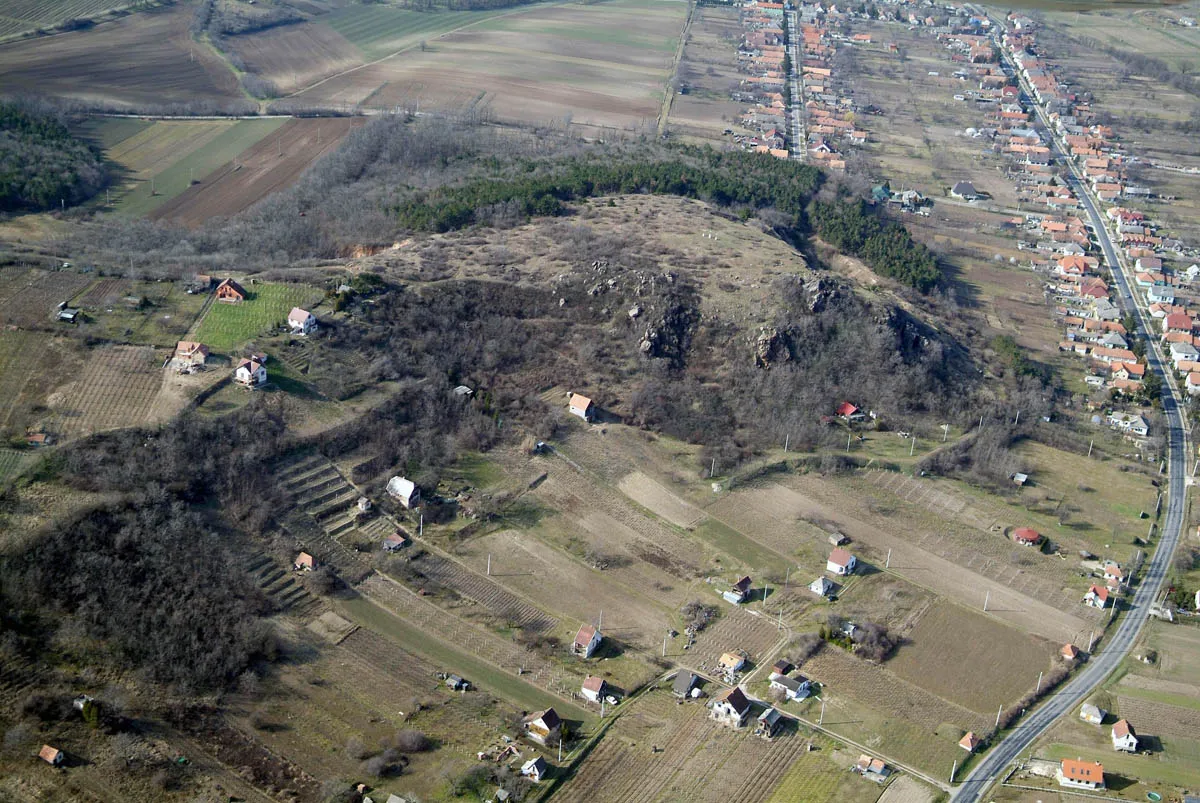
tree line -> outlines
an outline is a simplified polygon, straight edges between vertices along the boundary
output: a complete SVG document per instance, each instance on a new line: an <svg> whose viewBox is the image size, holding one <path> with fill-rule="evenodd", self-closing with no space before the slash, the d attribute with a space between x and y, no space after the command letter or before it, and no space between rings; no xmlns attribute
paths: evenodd
<svg viewBox="0 0 1200 803"><path fill-rule="evenodd" d="M942 281L942 273L935 256L926 246L915 241L905 227L895 222L884 219L880 213L873 212L864 200L857 199L814 203L812 217L816 233L824 240L844 252L860 258L877 274L894 279L923 293L928 293Z"/></svg>

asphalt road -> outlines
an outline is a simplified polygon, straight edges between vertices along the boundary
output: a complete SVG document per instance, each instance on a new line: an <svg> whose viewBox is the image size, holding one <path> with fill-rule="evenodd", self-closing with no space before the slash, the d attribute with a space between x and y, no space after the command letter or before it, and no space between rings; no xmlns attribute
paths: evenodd
<svg viewBox="0 0 1200 803"><path fill-rule="evenodd" d="M1164 378L1162 401L1167 427L1169 481L1165 516L1161 524L1159 542L1131 602L1114 631L1106 635L1099 652L1091 656L1083 670L1024 719L1008 736L992 749L963 782L951 798L957 803L975 803L994 782L1001 778L1005 768L1063 715L1073 715L1088 694L1110 674L1128 654L1147 619L1150 606L1163 586L1169 564L1184 525L1187 440L1184 415L1173 378L1163 370L1164 362L1145 313L1131 292L1132 283L1117 254L1095 201L1083 188L1072 164L1063 158L1055 137L1055 156L1069 168L1068 181L1084 206L1118 289L1120 304L1134 315L1149 345L1146 356L1149 367ZM1031 102L1043 124L1053 137L1053 132L1041 109Z"/></svg>

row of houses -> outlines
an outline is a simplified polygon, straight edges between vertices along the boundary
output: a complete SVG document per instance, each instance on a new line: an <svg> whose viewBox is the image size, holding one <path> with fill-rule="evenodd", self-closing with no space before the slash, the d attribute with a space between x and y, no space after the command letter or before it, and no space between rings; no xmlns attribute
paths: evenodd
<svg viewBox="0 0 1200 803"><path fill-rule="evenodd" d="M847 85L835 73L833 63L839 47L865 47L873 44L871 34L860 33L847 35L835 32L833 26L843 24L848 16L835 6L817 3L802 3L797 6L799 25L791 35L795 37L799 54L807 155L809 160L831 169L845 169L845 148L864 145L870 137L861 124L864 112L871 113L874 109L858 109Z"/></svg>
<svg viewBox="0 0 1200 803"><path fill-rule="evenodd" d="M742 40L737 53L739 71L744 74L734 99L748 104L739 119L743 127L755 133L748 135L735 135L735 140L742 148L783 158L789 157L786 86L787 82L787 62L783 4L752 0L741 7Z"/></svg>

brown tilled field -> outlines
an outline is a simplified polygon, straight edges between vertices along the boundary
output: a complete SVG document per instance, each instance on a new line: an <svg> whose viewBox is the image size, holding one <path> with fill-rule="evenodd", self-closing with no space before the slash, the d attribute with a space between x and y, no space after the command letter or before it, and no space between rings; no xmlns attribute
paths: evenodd
<svg viewBox="0 0 1200 803"><path fill-rule="evenodd" d="M71 271L24 270L5 268L0 274L0 324L26 328L46 328L55 326L54 314L59 303L69 301L92 282L90 277Z"/></svg>
<svg viewBox="0 0 1200 803"><path fill-rule="evenodd" d="M363 123L361 118L302 118L289 121L273 135L268 136L230 162L222 166L172 200L157 208L149 217L153 219L171 220L190 226L198 226L212 217L232 215L245 209L272 193L291 185L313 162L335 149L352 128Z"/></svg>
<svg viewBox="0 0 1200 803"><path fill-rule="evenodd" d="M271 81L284 93L290 93L336 73L350 69L364 62L360 52L350 41L327 25L313 22L282 26L248 36L231 37L230 46L244 61L248 71Z"/></svg>
<svg viewBox="0 0 1200 803"><path fill-rule="evenodd" d="M6 90L35 92L119 104L156 104L240 100L235 76L208 48L192 42L188 29L194 14L190 4L179 4L147 10L82 31L0 45L0 68Z"/></svg>
<svg viewBox="0 0 1200 803"><path fill-rule="evenodd" d="M673 97L669 118L669 127L672 135L709 142L725 140L724 129L744 130L737 121L745 107L730 98L731 91L738 88L743 75L739 73L736 49L733 44L743 33L736 9L713 6L698 6L694 12L678 73L679 83L688 85L688 94Z"/></svg>
<svg viewBox="0 0 1200 803"><path fill-rule="evenodd" d="M161 366L167 354L148 347L110 345L91 350L80 375L49 398L47 404L51 411L48 429L62 441L111 429L142 425L150 422L156 410L156 401L163 385L164 373Z"/></svg>

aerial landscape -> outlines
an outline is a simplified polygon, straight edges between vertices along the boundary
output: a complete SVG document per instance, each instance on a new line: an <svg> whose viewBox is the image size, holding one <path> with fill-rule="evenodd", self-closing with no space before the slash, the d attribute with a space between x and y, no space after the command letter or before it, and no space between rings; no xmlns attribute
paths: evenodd
<svg viewBox="0 0 1200 803"><path fill-rule="evenodd" d="M436 801L607 803L1074 803L1085 799L1200 803L1200 512L1191 493L1200 462L1200 1L1023 0L1010 6L927 0L0 0L0 803L432 803Z"/></svg>

